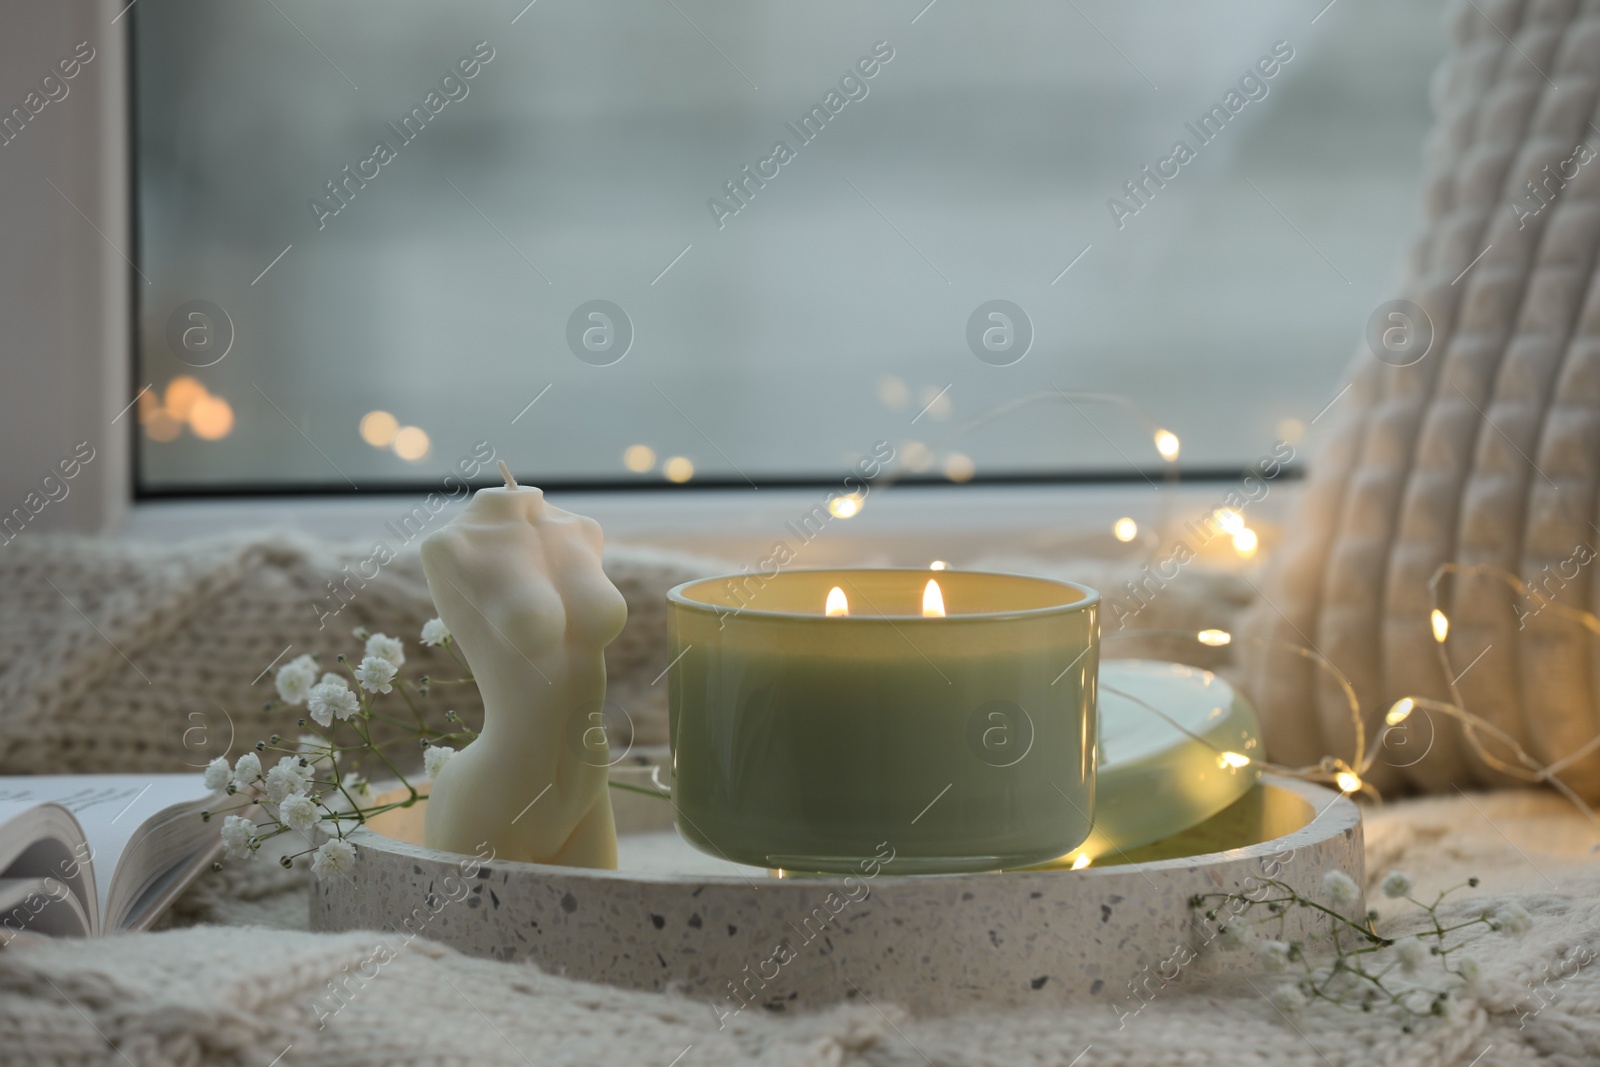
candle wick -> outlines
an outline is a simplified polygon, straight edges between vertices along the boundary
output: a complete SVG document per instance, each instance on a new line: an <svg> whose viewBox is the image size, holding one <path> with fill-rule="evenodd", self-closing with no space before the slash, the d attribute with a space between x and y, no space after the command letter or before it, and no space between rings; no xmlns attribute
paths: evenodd
<svg viewBox="0 0 1600 1067"><path fill-rule="evenodd" d="M498 460L498 467L505 481L507 489L519 488L519 484L514 477L504 460Z"/></svg>

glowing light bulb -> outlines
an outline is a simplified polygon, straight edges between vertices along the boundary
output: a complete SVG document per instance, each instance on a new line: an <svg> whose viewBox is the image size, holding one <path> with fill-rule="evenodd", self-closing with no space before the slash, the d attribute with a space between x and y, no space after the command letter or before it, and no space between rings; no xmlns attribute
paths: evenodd
<svg viewBox="0 0 1600 1067"><path fill-rule="evenodd" d="M1092 859L1088 853L1080 853L1073 862L1071 866L1071 870L1081 870L1091 865Z"/></svg>
<svg viewBox="0 0 1600 1067"><path fill-rule="evenodd" d="M1449 620L1441 610L1433 609L1430 617L1433 636L1436 642L1443 644L1447 639L1449 628Z"/></svg>
<svg viewBox="0 0 1600 1067"><path fill-rule="evenodd" d="M1238 769L1249 765L1251 761L1248 757L1240 753L1229 751L1219 753L1218 762L1219 767Z"/></svg>
<svg viewBox="0 0 1600 1067"><path fill-rule="evenodd" d="M1243 558L1251 558L1255 553L1259 545L1259 539L1257 533L1245 526L1232 535L1233 544L1236 552Z"/></svg>
<svg viewBox="0 0 1600 1067"><path fill-rule="evenodd" d="M1359 791L1362 787L1362 781L1360 777L1351 771L1343 770L1336 773L1335 780L1340 791L1347 794Z"/></svg>
<svg viewBox="0 0 1600 1067"><path fill-rule="evenodd" d="M949 566L947 562L943 560L936 560L931 562L929 569L937 571L946 570Z"/></svg>
<svg viewBox="0 0 1600 1067"><path fill-rule="evenodd" d="M1113 535L1118 541L1126 543L1134 540L1138 535L1138 525L1131 517L1122 517L1115 521L1112 528Z"/></svg>
<svg viewBox="0 0 1600 1067"><path fill-rule="evenodd" d="M825 605L825 616L832 617L847 616L849 613L847 597L841 587L835 586L828 593Z"/></svg>
<svg viewBox="0 0 1600 1067"><path fill-rule="evenodd" d="M1158 429L1154 435L1154 442L1158 452L1164 460L1171 462L1177 460L1181 445L1178 437L1170 431L1165 429Z"/></svg>
<svg viewBox="0 0 1600 1067"><path fill-rule="evenodd" d="M1219 527L1224 531L1230 534L1236 534L1245 528L1245 519L1241 513L1231 508L1224 507L1216 509L1213 513L1213 517Z"/></svg>
<svg viewBox="0 0 1600 1067"><path fill-rule="evenodd" d="M1229 632L1216 629L1201 630L1196 636L1199 642L1208 646L1217 647L1225 646L1231 642L1233 636Z"/></svg>
<svg viewBox="0 0 1600 1067"><path fill-rule="evenodd" d="M862 507L863 499L857 492L832 498L828 503L828 510L835 517L847 519L852 517L859 513Z"/></svg>
<svg viewBox="0 0 1600 1067"><path fill-rule="evenodd" d="M922 599L922 616L927 617L945 617L946 613L942 593L939 586L935 580L930 579L925 587Z"/></svg>
<svg viewBox="0 0 1600 1067"><path fill-rule="evenodd" d="M1416 707L1415 701L1408 696L1395 702L1386 714L1385 719L1386 724L1390 726L1396 726L1405 721Z"/></svg>

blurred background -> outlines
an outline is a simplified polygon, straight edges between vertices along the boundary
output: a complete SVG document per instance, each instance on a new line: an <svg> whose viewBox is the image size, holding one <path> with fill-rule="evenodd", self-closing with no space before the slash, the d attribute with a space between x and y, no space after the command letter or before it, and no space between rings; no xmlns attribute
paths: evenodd
<svg viewBox="0 0 1600 1067"><path fill-rule="evenodd" d="M835 483L881 439L896 447L896 472L939 481L1140 477L1160 467L1152 426L1180 436L1184 473L1238 471L1300 434L1325 406L1407 246L1416 214L1429 75L1443 51L1442 2L1090 0L972 4L637 0L597 4L494 2L140 0L117 25L131 24L133 220L137 493L150 495L431 488L485 439L526 479L553 487ZM1253 101L1119 229L1106 202L1166 155L1280 41L1294 53ZM1010 301L1015 337L1033 335L1023 358L979 359L968 341L969 319L991 300ZM964 421L996 405L1053 388L1122 395L1149 418L1113 404L1028 407L953 438ZM706 204L782 140L795 156L722 226ZM877 48L890 58L808 144L789 130ZM408 144L388 125L461 86ZM369 178L339 205L325 186L349 166ZM470 80L440 84L475 52L490 57ZM397 150L375 175L367 160L380 140Z"/></svg>

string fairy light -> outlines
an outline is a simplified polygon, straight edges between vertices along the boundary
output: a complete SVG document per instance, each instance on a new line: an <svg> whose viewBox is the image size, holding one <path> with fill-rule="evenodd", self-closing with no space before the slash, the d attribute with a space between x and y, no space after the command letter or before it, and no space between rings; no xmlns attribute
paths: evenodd
<svg viewBox="0 0 1600 1067"><path fill-rule="evenodd" d="M1244 637L1220 629L1192 630L1147 629L1122 631L1103 635L1102 641L1123 638L1170 638L1193 641L1214 648L1235 643L1279 649L1305 658L1336 681L1347 705L1354 734L1352 759L1326 755L1314 764L1292 767L1226 750L1190 730L1147 701L1108 685L1102 687L1161 717L1180 732L1214 750L1220 766L1238 768L1253 764L1275 775L1331 784L1345 794L1363 793L1381 802L1381 793L1364 777L1376 761L1388 732L1401 728L1416 711L1436 712L1461 724L1466 743L1485 764L1519 781L1553 787L1600 829L1600 816L1559 774L1600 749L1600 734L1550 764L1540 763L1517 739L1499 726L1467 709L1448 650L1449 619L1439 604L1439 585L1444 577L1456 575L1489 578L1503 582L1519 595L1529 596L1528 586L1514 574L1494 566L1443 563L1428 582L1432 603L1428 620L1451 699L1441 700L1413 694L1396 699L1383 715L1384 727L1369 751L1364 717L1355 689L1333 663L1314 649L1274 638ZM1600 636L1600 615L1544 599L1542 606ZM1491 751L1484 737L1505 748L1509 759Z"/></svg>
<svg viewBox="0 0 1600 1067"><path fill-rule="evenodd" d="M1332 662L1313 649L1273 638L1243 637L1224 630L1132 630L1103 635L1103 639L1165 637L1195 642L1213 648L1234 644L1269 647L1305 658L1336 683L1347 705L1353 736L1351 759L1326 754L1314 764L1292 768L1238 753L1225 752L1177 723L1159 709L1127 693L1118 694L1164 718L1177 729L1214 750L1222 764L1237 769L1254 764L1273 774L1332 785L1347 794L1364 794L1381 803L1381 795L1365 776L1377 759L1383 739L1418 709L1439 713L1460 723L1466 743L1485 764L1525 782L1551 785L1600 827L1600 818L1559 776L1562 771L1600 749L1600 734L1548 766L1540 763L1510 735L1466 708L1447 649L1451 621L1439 603L1437 584L1447 574L1491 577L1504 582L1521 595L1530 595L1527 585L1514 574L1491 566L1446 563L1437 569L1428 584L1433 603L1427 619L1452 699L1442 701L1413 694L1404 696L1388 707L1377 744L1369 749L1365 719L1354 687ZM941 447L946 447L968 432L1022 408L1041 403L1067 404L1092 424L1083 405L1105 405L1120 408L1142 424L1165 471L1153 535L1145 538L1132 519L1119 519L1111 528L1117 540L1142 540L1153 562L1163 542L1159 532L1172 519L1181 441L1129 398L1118 394L1064 390L1054 387L989 408L954 428ZM1235 509L1223 509L1229 514L1212 516L1224 533L1231 534L1236 554L1248 559L1253 555L1260 540ZM1600 637L1600 616L1534 595L1554 614L1577 623ZM872 481L873 489L892 487L908 471L926 469L909 463ZM1479 734L1506 748L1509 760L1490 751Z"/></svg>

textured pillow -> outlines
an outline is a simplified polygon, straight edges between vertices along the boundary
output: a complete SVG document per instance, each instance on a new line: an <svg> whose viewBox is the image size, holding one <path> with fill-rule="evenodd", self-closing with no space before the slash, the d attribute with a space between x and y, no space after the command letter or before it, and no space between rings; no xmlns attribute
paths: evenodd
<svg viewBox="0 0 1600 1067"><path fill-rule="evenodd" d="M1433 344L1421 361L1400 368L1361 348L1346 393L1333 404L1302 501L1244 633L1315 647L1348 677L1362 701L1370 744L1390 703L1408 694L1448 700L1450 692L1430 628L1428 581L1440 564L1490 565L1519 574L1554 603L1594 611L1593 565L1600 472L1600 171L1600 118L1600 7L1571 0L1479 0L1456 5L1452 48L1432 87L1437 121L1425 149L1424 224L1397 294L1422 306L1433 324ZM1536 598L1520 598L1501 580L1460 575L1440 585L1452 667L1467 708L1513 735L1541 763L1574 751L1598 731L1595 639ZM1270 758L1295 765L1353 751L1354 733L1343 695L1332 681L1295 655L1246 648L1243 680L1264 714ZM1509 782L1470 749L1455 721L1418 711L1403 738L1394 735L1369 777L1381 789L1407 784L1434 790ZM1583 795L1600 800L1600 756L1574 764L1562 777Z"/></svg>

